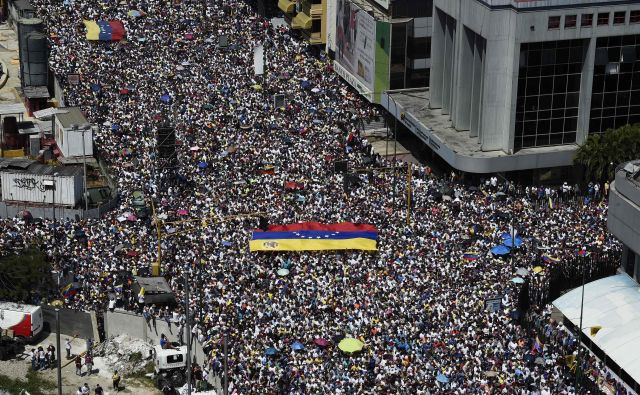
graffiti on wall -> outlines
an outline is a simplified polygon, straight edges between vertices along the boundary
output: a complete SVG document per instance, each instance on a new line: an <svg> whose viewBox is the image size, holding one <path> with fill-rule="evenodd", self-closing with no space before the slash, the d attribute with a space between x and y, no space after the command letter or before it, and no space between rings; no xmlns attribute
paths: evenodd
<svg viewBox="0 0 640 395"><path fill-rule="evenodd" d="M36 189L42 192L46 191L45 190L45 186L41 183L37 183L39 182L34 178L14 178L13 181L16 188L29 190L30 191Z"/></svg>

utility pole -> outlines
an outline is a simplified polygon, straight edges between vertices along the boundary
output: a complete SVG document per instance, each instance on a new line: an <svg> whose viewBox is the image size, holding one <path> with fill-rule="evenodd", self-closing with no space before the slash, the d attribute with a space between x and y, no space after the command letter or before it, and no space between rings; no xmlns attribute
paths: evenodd
<svg viewBox="0 0 640 395"><path fill-rule="evenodd" d="M185 311L186 319L185 326L187 346L187 369L186 373L187 385L187 395L191 395L191 330L190 323L189 300L189 287L188 272L186 267L184 271L185 301Z"/></svg>
<svg viewBox="0 0 640 395"><path fill-rule="evenodd" d="M224 378L223 391L224 395L228 395L228 343L226 329L223 335L223 339L224 359Z"/></svg>
<svg viewBox="0 0 640 395"><path fill-rule="evenodd" d="M586 268L585 259L581 257L582 267L582 286L581 295L580 318L579 327L577 332L578 338L578 349L576 369L576 389L577 391L581 388L582 374L582 351L583 347L582 342L583 315L584 303L585 286L586 272Z"/></svg>
<svg viewBox="0 0 640 395"><path fill-rule="evenodd" d="M88 210L88 199L87 176L86 153L86 143L85 139L86 125L83 125L82 130L82 137L83 145L82 143L83 151L83 167L84 189L84 195L85 209L83 215L84 219Z"/></svg>
<svg viewBox="0 0 640 395"><path fill-rule="evenodd" d="M407 176L407 202L406 221L406 225L410 225L411 221L410 217L411 211L411 204L412 182L412 163L408 161Z"/></svg>
<svg viewBox="0 0 640 395"><path fill-rule="evenodd" d="M55 311L56 325L56 348L57 370L57 395L62 395L62 388L61 367L62 362L61 359L61 355L60 332L60 324L59 313L60 309L56 307Z"/></svg>

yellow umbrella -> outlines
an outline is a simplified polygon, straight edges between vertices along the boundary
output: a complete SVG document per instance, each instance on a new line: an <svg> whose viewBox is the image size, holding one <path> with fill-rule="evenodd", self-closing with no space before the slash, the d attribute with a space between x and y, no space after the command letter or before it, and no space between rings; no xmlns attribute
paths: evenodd
<svg viewBox="0 0 640 395"><path fill-rule="evenodd" d="M55 300L50 303L51 306L57 306L55 307L61 306L65 305L64 304L61 300Z"/></svg>
<svg viewBox="0 0 640 395"><path fill-rule="evenodd" d="M532 271L537 274L538 273L542 272L543 270L543 268L539 266L537 266L533 268Z"/></svg>
<svg viewBox="0 0 640 395"><path fill-rule="evenodd" d="M351 353L361 351L364 345L364 343L363 343L357 339L353 338L345 338L338 343L338 348L343 351L347 353Z"/></svg>

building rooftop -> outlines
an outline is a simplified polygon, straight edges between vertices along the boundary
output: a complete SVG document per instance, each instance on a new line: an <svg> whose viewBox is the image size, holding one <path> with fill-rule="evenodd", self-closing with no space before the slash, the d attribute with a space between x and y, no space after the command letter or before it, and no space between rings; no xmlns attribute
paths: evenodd
<svg viewBox="0 0 640 395"><path fill-rule="evenodd" d="M542 8L559 8L577 6L581 6L585 7L592 6L602 6L608 3L622 4L629 3L627 4L639 3L639 0L629 0L625 1L617 0L600 0L596 1L580 0L475 0L493 8L508 8L519 9Z"/></svg>
<svg viewBox="0 0 640 395"><path fill-rule="evenodd" d="M522 149L513 154L508 154L501 150L483 151L477 137L470 137L469 131L459 131L452 127L449 115L443 114L441 109L429 109L430 95L428 88L419 90L409 90L391 93L388 102L385 93L381 99L381 104L399 119L401 119L401 112L405 113L403 123L423 141L433 149L452 166L461 170L477 173L519 170L542 167L569 165L577 148L576 144ZM485 169L470 164L475 160L486 160L493 163ZM541 156L555 156L557 164L545 160L542 166ZM461 166L458 158L465 158L471 167L467 170ZM558 153L565 154L558 157Z"/></svg>
<svg viewBox="0 0 640 395"><path fill-rule="evenodd" d="M78 107L67 107L60 109L67 111L64 113L58 113L55 115L65 129L70 128L73 124L80 126L87 123L87 120Z"/></svg>

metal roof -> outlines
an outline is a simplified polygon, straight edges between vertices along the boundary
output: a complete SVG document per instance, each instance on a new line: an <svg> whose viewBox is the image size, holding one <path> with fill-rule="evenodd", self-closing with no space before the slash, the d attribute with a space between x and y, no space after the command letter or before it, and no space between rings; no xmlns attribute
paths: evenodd
<svg viewBox="0 0 640 395"><path fill-rule="evenodd" d="M49 98L50 96L49 92L46 86L27 86L23 88L22 89L23 95L26 97L31 99L36 98Z"/></svg>
<svg viewBox="0 0 640 395"><path fill-rule="evenodd" d="M33 116L38 119L43 118L49 117L55 114L59 114L68 113L68 111L66 110L61 109L53 107L52 108L48 108L46 109L33 112Z"/></svg>
<svg viewBox="0 0 640 395"><path fill-rule="evenodd" d="M19 169L26 169L37 161L23 158L0 158L0 169L12 169L10 168Z"/></svg>
<svg viewBox="0 0 640 395"><path fill-rule="evenodd" d="M70 128L73 124L80 126L89 123L78 107L66 107L61 109L68 112L65 113L59 113L55 114L56 118L60 121L62 125L65 129Z"/></svg>
<svg viewBox="0 0 640 395"><path fill-rule="evenodd" d="M11 103L9 104L0 104L0 115L19 114L25 113L26 109L23 103Z"/></svg>
<svg viewBox="0 0 640 395"><path fill-rule="evenodd" d="M52 166L40 164L33 160L21 159L22 162L15 163L11 163L6 166L4 162L0 162L0 170L9 173L24 173L36 175L53 175L57 173L57 176L74 176L83 174L83 169L79 166Z"/></svg>

